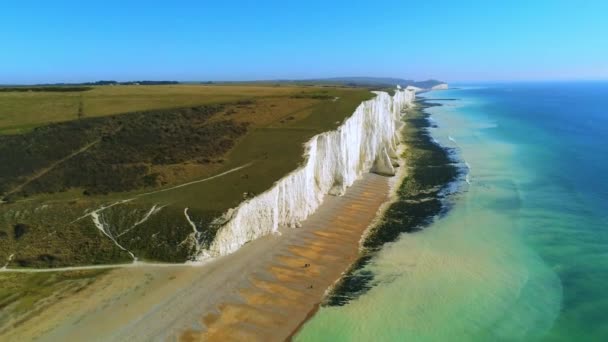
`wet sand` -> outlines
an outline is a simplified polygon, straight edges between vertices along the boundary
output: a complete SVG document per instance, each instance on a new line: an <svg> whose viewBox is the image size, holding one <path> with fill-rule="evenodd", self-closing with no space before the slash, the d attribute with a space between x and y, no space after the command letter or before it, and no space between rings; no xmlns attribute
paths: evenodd
<svg viewBox="0 0 608 342"><path fill-rule="evenodd" d="M357 258L361 236L376 217L379 209L388 199L390 178L367 173L340 197L328 196L322 206L299 229L283 229L280 234L265 237L247 244L234 254L216 259L202 266L180 266L162 267L144 266L112 270L79 293L59 300L32 318L0 335L0 340L30 340L36 338L41 341L72 340L176 340L195 341L200 340L223 341L241 340L254 341L282 341L289 337L320 303L326 291Z"/></svg>

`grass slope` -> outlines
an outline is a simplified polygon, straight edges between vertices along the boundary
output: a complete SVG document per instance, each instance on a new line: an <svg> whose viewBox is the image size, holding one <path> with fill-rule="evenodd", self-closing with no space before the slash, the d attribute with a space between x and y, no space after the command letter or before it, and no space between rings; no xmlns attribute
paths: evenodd
<svg viewBox="0 0 608 342"><path fill-rule="evenodd" d="M17 197L14 203L0 204L0 261L14 254L10 267L51 267L131 261L130 256L102 233L86 213L122 200L131 199L99 212L105 231L141 260L182 262L194 253L196 240L205 246L212 240L218 225L212 222L228 209L237 205L245 198L261 193L303 161L303 144L314 135L337 127L360 103L374 96L367 89L293 87L181 86L140 86L95 88L85 94L98 94L97 118L86 115L77 121L74 113L61 115L60 106L50 106L43 116L37 117L29 112L22 115L11 114L12 126L25 127L36 117L39 123L72 120L0 138L0 149L11 145L7 141L17 140L30 149L30 155L37 164L21 173L12 172L25 167L12 162L3 172L11 177L5 190L24 180L18 177L38 176L42 170L53 168L22 188L30 190L29 197ZM54 103L72 103L76 98L74 94L19 94L11 95L23 102L30 95L26 106L30 111ZM247 131L233 136L216 135L227 121L236 126L247 125ZM211 180L173 189L177 185L224 173L242 165L250 166ZM62 163L54 164L96 140L100 142ZM57 139L55 134L31 137L58 127L65 137ZM134 109L145 110L130 114L114 115L116 110ZM206 140L196 140L196 132L210 129ZM191 107L202 103L215 109L210 112ZM144 172L134 174L119 171L128 166ZM226 149L215 148L224 138L231 142ZM93 96L85 100L85 113L90 113L87 104L96 103ZM83 193L85 189L101 187L104 191ZM125 134L115 133L129 126ZM199 232L194 235L191 221ZM187 207L190 223L184 213ZM145 180L151 174L156 178ZM17 153L16 159L25 157Z"/></svg>

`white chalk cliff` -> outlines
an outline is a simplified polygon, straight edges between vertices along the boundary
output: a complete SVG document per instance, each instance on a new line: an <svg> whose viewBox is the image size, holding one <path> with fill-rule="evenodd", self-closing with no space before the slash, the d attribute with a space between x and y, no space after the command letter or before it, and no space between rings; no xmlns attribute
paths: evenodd
<svg viewBox="0 0 608 342"><path fill-rule="evenodd" d="M447 90L448 88L448 84L446 83L442 83L432 87L431 90Z"/></svg>
<svg viewBox="0 0 608 342"><path fill-rule="evenodd" d="M352 115L348 118L335 130L316 135L306 143L305 161L301 166L275 183L269 190L242 203L237 207L228 211L223 218L225 222L219 230L209 249L202 251L199 257L217 256L232 253L247 242L275 232L282 226L296 227L320 206L325 196L329 194L340 195L364 173L370 171L387 175L395 175L394 166L397 158L396 151L400 137L398 133L401 122L401 110L412 104L415 97L415 91L397 89L393 97L384 92L376 92L376 97L360 104Z"/></svg>

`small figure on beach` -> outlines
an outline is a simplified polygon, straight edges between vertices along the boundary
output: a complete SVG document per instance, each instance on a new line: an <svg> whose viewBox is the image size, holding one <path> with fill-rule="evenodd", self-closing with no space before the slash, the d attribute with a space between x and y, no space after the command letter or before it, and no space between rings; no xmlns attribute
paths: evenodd
<svg viewBox="0 0 608 342"><path fill-rule="evenodd" d="M304 266L304 268L306 268L310 267L310 264L309 263L305 263Z"/></svg>

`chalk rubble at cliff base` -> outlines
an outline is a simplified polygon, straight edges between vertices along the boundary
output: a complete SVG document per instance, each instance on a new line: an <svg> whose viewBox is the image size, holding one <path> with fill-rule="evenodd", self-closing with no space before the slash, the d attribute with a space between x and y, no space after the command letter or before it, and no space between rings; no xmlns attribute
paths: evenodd
<svg viewBox="0 0 608 342"><path fill-rule="evenodd" d="M376 92L376 97L360 104L352 115L337 129L314 136L305 145L305 161L303 165L278 181L267 191L242 203L237 207L228 211L222 219L226 222L219 230L209 249L201 252L200 258L230 254L249 241L278 231L281 226L296 227L317 209L327 194L340 195L362 174L370 171L385 175L394 175L397 155L396 151L400 138L398 133L401 126L401 110L414 102L415 91L397 89L393 97L384 92Z"/></svg>

